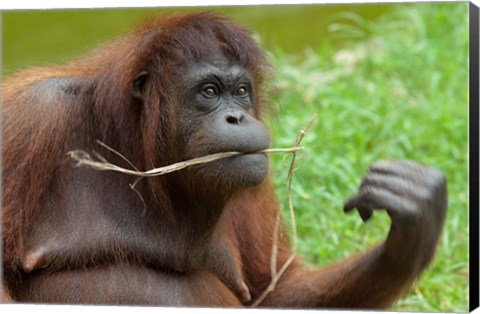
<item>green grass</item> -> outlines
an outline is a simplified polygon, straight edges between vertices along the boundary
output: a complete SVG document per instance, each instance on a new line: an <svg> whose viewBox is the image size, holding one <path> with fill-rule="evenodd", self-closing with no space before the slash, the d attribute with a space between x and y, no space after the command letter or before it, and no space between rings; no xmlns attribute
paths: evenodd
<svg viewBox="0 0 480 314"><path fill-rule="evenodd" d="M434 262L415 287L396 305L395 309L413 311L468 311L468 305L468 132L468 8L466 3L434 3L403 6L374 22L363 20L351 14L339 15L339 23L331 25L334 35L345 39L342 51L325 47L318 51L308 51L302 56L291 57L276 49L270 56L276 70L276 89L272 98L277 113L271 118L270 125L273 130L273 147L290 147L299 131L314 113L319 114L303 144L308 152L294 175L293 193L299 240L299 254L318 264L330 263L358 252L384 239L389 229L390 221L386 214L379 212L365 225L356 214L344 214L342 208L344 200L356 191L361 178L373 161L381 159L412 159L441 169L448 179L449 207L444 233ZM274 172L279 195L286 195L285 178L290 159L272 155Z"/></svg>

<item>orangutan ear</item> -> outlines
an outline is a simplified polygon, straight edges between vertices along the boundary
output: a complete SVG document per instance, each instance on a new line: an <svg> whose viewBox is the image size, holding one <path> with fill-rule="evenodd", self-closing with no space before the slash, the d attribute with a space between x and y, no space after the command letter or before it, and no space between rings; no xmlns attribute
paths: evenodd
<svg viewBox="0 0 480 314"><path fill-rule="evenodd" d="M133 98L141 102L143 102L143 89L145 84L148 77L148 72L146 71L141 71L135 78L132 86L132 90L131 93Z"/></svg>

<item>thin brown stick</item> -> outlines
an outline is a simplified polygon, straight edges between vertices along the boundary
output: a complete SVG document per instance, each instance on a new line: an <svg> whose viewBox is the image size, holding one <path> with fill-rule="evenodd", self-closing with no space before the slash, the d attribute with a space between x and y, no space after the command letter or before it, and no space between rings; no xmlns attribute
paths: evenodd
<svg viewBox="0 0 480 314"><path fill-rule="evenodd" d="M277 244L272 246L272 251L271 255L272 257L270 262L271 266L271 270L272 278L274 277L277 271L277 262L278 248ZM281 211L280 209L277 213L275 220L275 223L273 237L273 244L278 243L278 230L280 225L281 217Z"/></svg>
<svg viewBox="0 0 480 314"><path fill-rule="evenodd" d="M292 151L292 157L287 178L287 185L289 209L292 227L293 239L292 253L282 266L277 273L278 243L278 232L280 221L281 213L280 209L277 214L274 229L271 259L271 279L270 283L260 296L252 303L252 307L256 307L263 302L270 292L274 290L278 281L296 257L297 251L297 241L298 243L295 217L294 212L292 191L291 187L296 157L296 152L299 151L294 149L298 147L305 136L307 131L317 116L315 114L309 121L302 131L300 131Z"/></svg>
<svg viewBox="0 0 480 314"><path fill-rule="evenodd" d="M224 158L231 157L243 154L239 152L227 152L214 154L172 164L164 167L156 168L146 171L140 171L124 156L120 153L99 140L95 141L104 148L114 153L128 163L134 170L124 168L111 163L105 158L97 152L93 150L93 155L99 160L94 160L88 153L82 150L77 150L68 152L68 155L72 158L77 161L77 166L87 166L100 171L114 171L136 176L140 177L128 186L138 195L144 207L143 214L146 214L147 205L142 195L135 187L139 181L145 177L158 176L180 170L193 165L211 162L217 160ZM291 152L303 149L303 147L296 147L294 148L276 148L263 150L259 153Z"/></svg>
<svg viewBox="0 0 480 314"><path fill-rule="evenodd" d="M106 149L112 152L121 158L129 164L135 171L139 172L139 171L131 161L129 160L119 152L110 147L101 141L97 139L96 143L100 145ZM129 184L129 185L132 190L136 193L143 205L143 210L142 214L144 215L146 214L147 206L145 201L141 193L135 188L136 184L144 177L140 177L133 182L135 183ZM109 162L99 154L98 153L96 154L97 158L101 157L100 159L104 162Z"/></svg>
<svg viewBox="0 0 480 314"><path fill-rule="evenodd" d="M176 163L163 167L156 168L146 171L131 170L116 165L105 160L105 158L98 154L95 155L100 161L95 160L86 152L82 150L68 151L68 155L72 158L77 161L77 166L86 166L101 171L115 171L135 176L145 177L158 176L166 174L183 169L190 166L200 164L206 163L221 159L245 154L240 152L225 152L213 154ZM301 147L294 147L292 148L277 148L262 150L257 153L294 152L304 149ZM108 149L113 151L114 150L104 144ZM122 155L117 152L120 157Z"/></svg>
<svg viewBox="0 0 480 314"><path fill-rule="evenodd" d="M120 157L130 165L135 171L139 172L139 171L135 166L133 163L120 153L107 145L101 141L99 140L97 140L96 143L100 145L106 149L112 152Z"/></svg>
<svg viewBox="0 0 480 314"><path fill-rule="evenodd" d="M293 154L287 178L288 198L290 216L292 224L292 229L294 241L293 244L293 250L296 255L297 247L297 234L296 223L293 206L293 196L291 186L293 177L294 167L296 160L297 155L295 151ZM313 115L306 125L303 130L300 131L296 141L293 147L298 147L305 136L307 131L313 123L316 118L316 115Z"/></svg>

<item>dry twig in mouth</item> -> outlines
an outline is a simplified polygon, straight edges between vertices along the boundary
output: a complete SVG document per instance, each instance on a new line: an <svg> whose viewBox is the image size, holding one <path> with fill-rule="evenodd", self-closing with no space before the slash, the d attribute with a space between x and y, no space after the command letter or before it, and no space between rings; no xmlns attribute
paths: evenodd
<svg viewBox="0 0 480 314"><path fill-rule="evenodd" d="M121 167L109 162L108 160L98 153L94 151L93 154L98 160L93 159L90 154L83 150L77 150L68 152L68 155L72 158L77 161L77 166L86 166L99 171L114 171L138 177L134 182L129 185L132 190L137 194L144 206L144 213L146 212L147 206L142 195L135 187L142 178L163 175L180 170L193 165L202 164L225 158L246 154L239 152L225 152L208 155L201 157L176 163L163 167L156 168L146 171L140 171L124 156L120 153L97 139L97 144L112 152L127 162L134 170ZM266 149L258 152L258 153L295 152L304 148L299 146L292 148L278 148Z"/></svg>
<svg viewBox="0 0 480 314"><path fill-rule="evenodd" d="M164 167L156 168L146 171L140 171L137 169L121 154L100 141L97 141L97 143L116 154L129 163L134 169L134 170L124 168L109 162L98 153L94 153L98 160L94 160L87 152L80 150L71 151L67 154L72 158L77 161L77 166L87 166L99 171L115 171L135 176L144 177L159 176L180 170L193 165L206 163L221 159L246 154L239 152L225 152L213 154L172 164ZM299 146L291 148L273 148L260 151L257 153L293 152L292 153L304 148Z"/></svg>

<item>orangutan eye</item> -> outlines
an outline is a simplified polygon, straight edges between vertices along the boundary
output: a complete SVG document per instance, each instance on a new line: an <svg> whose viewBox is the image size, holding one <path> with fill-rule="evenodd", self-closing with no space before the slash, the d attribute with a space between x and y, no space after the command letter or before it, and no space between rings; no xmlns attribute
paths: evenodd
<svg viewBox="0 0 480 314"><path fill-rule="evenodd" d="M209 98L213 98L217 96L218 96L218 87L213 84L207 84L203 86L201 92L204 97Z"/></svg>
<svg viewBox="0 0 480 314"><path fill-rule="evenodd" d="M235 96L243 97L248 95L248 90L246 86L245 85L241 85L240 88L239 86L235 92Z"/></svg>

